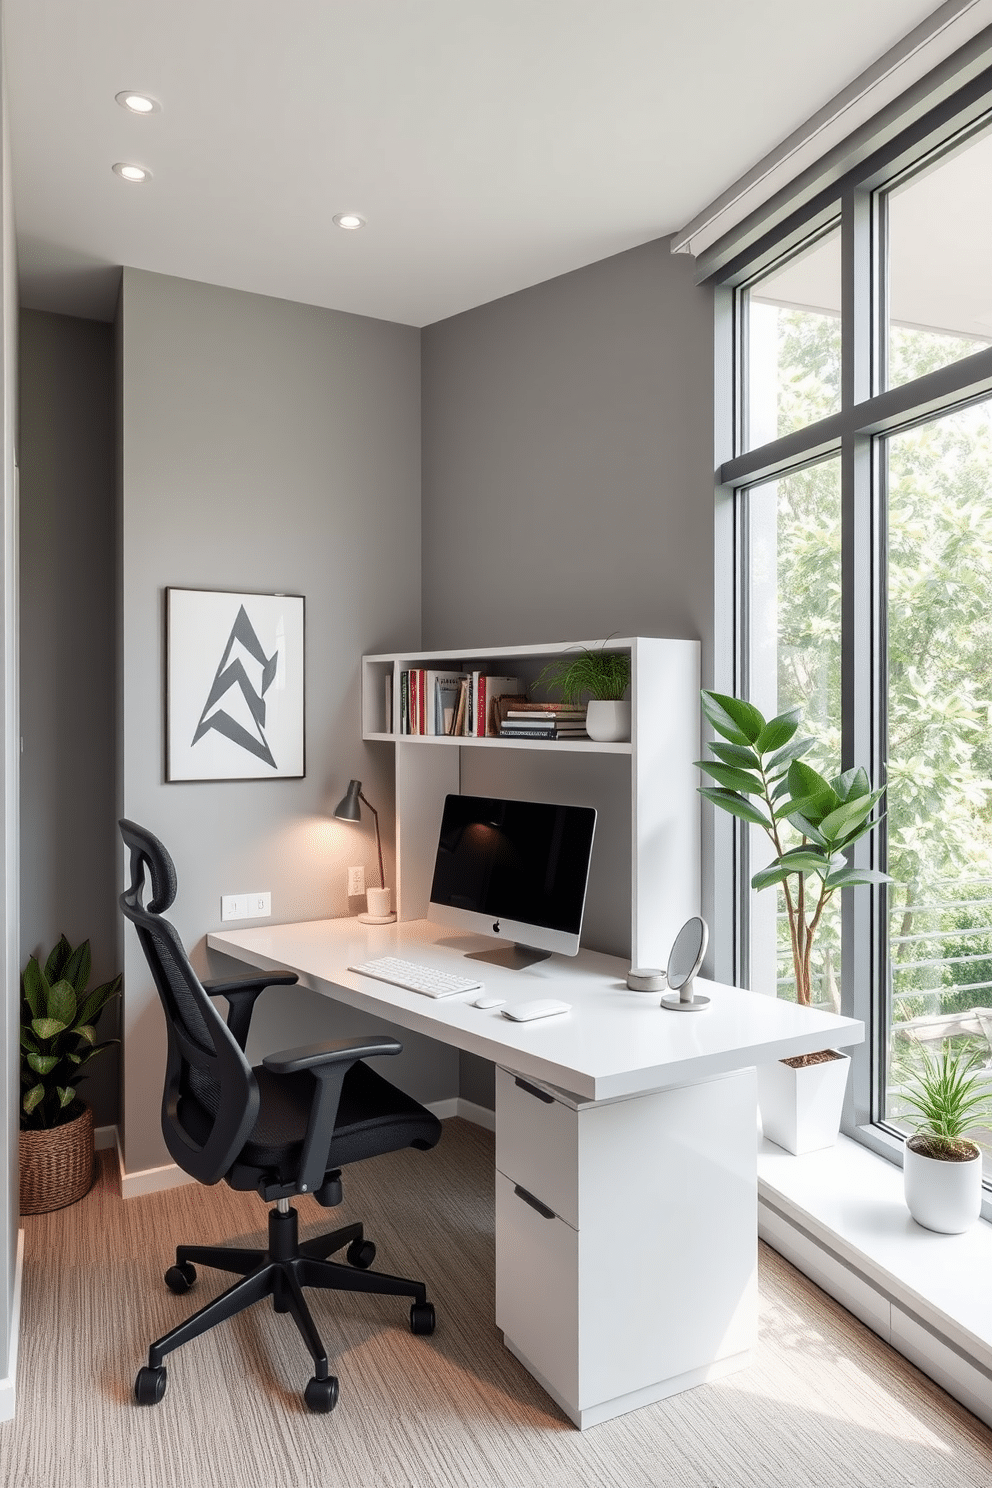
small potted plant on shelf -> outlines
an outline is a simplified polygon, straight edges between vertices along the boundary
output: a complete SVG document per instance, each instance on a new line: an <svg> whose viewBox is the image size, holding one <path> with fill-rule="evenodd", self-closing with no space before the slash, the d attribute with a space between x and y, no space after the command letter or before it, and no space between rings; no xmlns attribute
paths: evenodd
<svg viewBox="0 0 992 1488"><path fill-rule="evenodd" d="M709 744L717 760L696 762L718 784L699 788L700 794L721 809L763 829L774 850L774 859L750 879L755 890L782 885L788 919L797 1002L811 1006L813 945L825 908L839 888L888 881L888 874L848 864L847 851L882 820L871 815L884 790L873 790L864 769L852 768L828 780L801 759L816 742L799 734L800 710L794 709L768 720L749 702L706 690L702 694L703 713L724 741ZM764 1134L789 1152L799 1153L830 1145L837 1136L850 1059L836 1050L824 1050L758 1068L758 1087Z"/></svg>
<svg viewBox="0 0 992 1488"><path fill-rule="evenodd" d="M90 1060L118 1040L97 1041L95 1024L108 1002L121 991L121 975L87 993L91 970L91 954L89 940L74 949L63 934L42 967L32 955L21 978L22 995L20 1037L21 1091L20 1145L20 1209L25 1214L45 1212L71 1204L84 1195L92 1184L94 1145L92 1110L75 1092Z"/></svg>
<svg viewBox="0 0 992 1488"><path fill-rule="evenodd" d="M982 1074L983 1065L978 1055L954 1049L946 1041L938 1059L923 1051L923 1070L911 1076L900 1094L917 1114L906 1117L917 1129L904 1146L904 1193L912 1219L929 1230L950 1234L962 1233L979 1218L982 1200L982 1154L978 1144L965 1133L992 1115L992 1099Z"/></svg>
<svg viewBox="0 0 992 1488"><path fill-rule="evenodd" d="M581 650L578 655L565 655L545 665L534 686L559 693L563 702L578 704L585 695L588 699L586 710L586 728L590 738L599 742L622 742L630 739L631 719L631 705L626 696L630 680L630 654L626 651L609 651L604 647Z"/></svg>

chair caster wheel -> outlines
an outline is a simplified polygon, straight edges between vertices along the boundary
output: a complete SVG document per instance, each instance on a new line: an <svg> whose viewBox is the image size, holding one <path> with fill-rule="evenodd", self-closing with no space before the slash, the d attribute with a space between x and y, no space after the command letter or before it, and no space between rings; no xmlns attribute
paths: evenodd
<svg viewBox="0 0 992 1488"><path fill-rule="evenodd" d="M137 1403L141 1405L153 1405L159 1403L165 1394L167 1383L167 1371L164 1366L154 1367L144 1366L139 1371L135 1380L134 1393Z"/></svg>
<svg viewBox="0 0 992 1488"><path fill-rule="evenodd" d="M434 1306L429 1303L414 1303L410 1310L410 1323L411 1331L417 1335L431 1335L435 1331L436 1319Z"/></svg>
<svg viewBox="0 0 992 1488"><path fill-rule="evenodd" d="M320 1379L313 1377L309 1380L304 1393L304 1400L307 1407L312 1413L330 1413L337 1404L339 1392L338 1379L332 1375L325 1379Z"/></svg>
<svg viewBox="0 0 992 1488"><path fill-rule="evenodd" d="M349 1246L346 1253L347 1260L352 1266L363 1270L370 1267L376 1256L376 1246L371 1240L354 1240Z"/></svg>
<svg viewBox="0 0 992 1488"><path fill-rule="evenodd" d="M164 1276L165 1284L174 1294L181 1295L187 1292L193 1285L196 1280L197 1273L192 1263L187 1262L169 1267Z"/></svg>

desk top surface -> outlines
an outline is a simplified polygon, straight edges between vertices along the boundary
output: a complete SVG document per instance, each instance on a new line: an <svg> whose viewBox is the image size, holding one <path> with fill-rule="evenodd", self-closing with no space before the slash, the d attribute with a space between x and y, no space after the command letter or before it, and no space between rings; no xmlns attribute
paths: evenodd
<svg viewBox="0 0 992 1488"><path fill-rule="evenodd" d="M498 943L481 936L456 933L425 920L367 927L352 917L209 933L208 946L265 971L278 967L296 970L303 985L407 1029L430 1036L537 1079L543 1079L586 1100L602 1100L704 1080L731 1071L832 1046L847 1046L864 1040L862 1022L738 988L697 979L696 989L712 998L709 1010L686 1015L662 1010L659 994L633 993L626 988L626 962L587 950L572 958L557 956L520 971L465 958L468 951L493 950ZM519 1025L503 1017L499 1009L480 1010L471 1005L478 991L437 1000L351 972L347 967L381 955L393 955L467 976L478 976L487 993L515 1003L550 996L572 1004L569 1014Z"/></svg>

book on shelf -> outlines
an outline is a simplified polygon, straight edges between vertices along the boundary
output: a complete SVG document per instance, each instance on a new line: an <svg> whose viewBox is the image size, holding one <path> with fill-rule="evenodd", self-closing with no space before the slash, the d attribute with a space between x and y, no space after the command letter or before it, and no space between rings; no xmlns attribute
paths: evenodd
<svg viewBox="0 0 992 1488"><path fill-rule="evenodd" d="M520 728L508 728L504 725L500 728L499 737L506 739L539 739L554 740L561 737L553 726L527 726Z"/></svg>
<svg viewBox="0 0 992 1488"><path fill-rule="evenodd" d="M393 733L393 675L391 670L384 676L384 733Z"/></svg>
<svg viewBox="0 0 992 1488"><path fill-rule="evenodd" d="M427 702L427 733L433 735L446 735L454 732L454 721L464 674L429 670L425 673L425 687Z"/></svg>
<svg viewBox="0 0 992 1488"><path fill-rule="evenodd" d="M522 691L522 681L517 677L494 676L481 671L473 671L469 676L468 711L463 732L473 737L496 736L499 728L499 719L493 708L494 701L503 696L519 695Z"/></svg>
<svg viewBox="0 0 992 1488"><path fill-rule="evenodd" d="M554 712L545 710L537 710L525 711L511 708L505 713L504 722L545 722L561 724L570 723L578 723L585 724L586 712L584 708L575 710Z"/></svg>
<svg viewBox="0 0 992 1488"><path fill-rule="evenodd" d="M400 675L400 733L405 735L411 733L410 720L410 702L409 687L410 675L408 670L403 670Z"/></svg>
<svg viewBox="0 0 992 1488"><path fill-rule="evenodd" d="M468 710L468 701L470 681L470 677L466 674L461 677L458 696L451 733L456 736L462 736L465 732L465 721Z"/></svg>

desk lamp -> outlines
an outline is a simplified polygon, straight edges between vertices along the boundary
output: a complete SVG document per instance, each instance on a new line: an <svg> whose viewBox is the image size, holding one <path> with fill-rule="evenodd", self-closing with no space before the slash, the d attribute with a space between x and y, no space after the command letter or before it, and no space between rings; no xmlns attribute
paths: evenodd
<svg viewBox="0 0 992 1488"><path fill-rule="evenodd" d="M371 811L374 819L380 881L380 888L367 890L368 912L360 914L358 918L362 923L381 924L392 922L396 915L390 911L390 890L385 886L378 813L362 792L360 780L351 779L345 796L335 808L332 814L337 819L353 822L361 822L361 803Z"/></svg>

